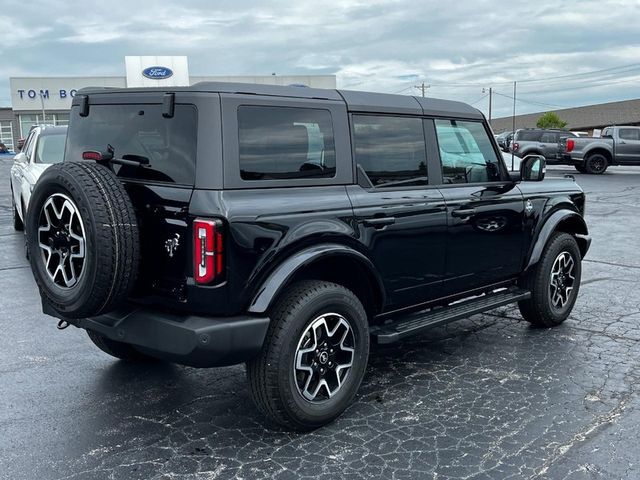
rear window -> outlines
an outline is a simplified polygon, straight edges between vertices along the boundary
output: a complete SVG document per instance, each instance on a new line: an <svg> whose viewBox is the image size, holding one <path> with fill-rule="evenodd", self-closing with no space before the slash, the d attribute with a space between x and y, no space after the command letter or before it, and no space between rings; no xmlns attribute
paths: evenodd
<svg viewBox="0 0 640 480"><path fill-rule="evenodd" d="M336 172L336 158L331 114L328 110L303 108L256 106L240 106L238 109L240 174L243 180L265 180L311 178L333 178Z"/></svg>
<svg viewBox="0 0 640 480"><path fill-rule="evenodd" d="M173 118L163 118L161 105L91 105L88 117L81 117L76 106L72 111L65 153L65 161L76 161L82 159L82 153L89 150L106 151L109 144L113 147L115 158L121 158L126 155L135 155L145 157L150 161L148 166L113 166L118 177L149 181L193 185L195 173L197 126L197 111L194 105L176 105Z"/></svg>
<svg viewBox="0 0 640 480"><path fill-rule="evenodd" d="M519 131L521 132L517 132L516 137L517 137L517 141L540 141L543 132L539 131Z"/></svg>

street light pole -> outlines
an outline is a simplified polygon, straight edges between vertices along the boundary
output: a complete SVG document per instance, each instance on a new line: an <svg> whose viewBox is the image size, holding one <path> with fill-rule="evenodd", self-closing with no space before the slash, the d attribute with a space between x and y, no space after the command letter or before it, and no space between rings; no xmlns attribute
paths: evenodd
<svg viewBox="0 0 640 480"><path fill-rule="evenodd" d="M44 102L44 96L41 90L40 94L41 106L42 111L42 115L43 119L42 120L42 124L45 124L46 122L46 118Z"/></svg>

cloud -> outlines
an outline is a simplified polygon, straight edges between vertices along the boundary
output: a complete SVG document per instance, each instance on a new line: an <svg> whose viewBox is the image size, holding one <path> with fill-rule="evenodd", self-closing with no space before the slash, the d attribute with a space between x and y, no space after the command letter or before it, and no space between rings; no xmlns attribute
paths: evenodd
<svg viewBox="0 0 640 480"><path fill-rule="evenodd" d="M418 93L414 86L423 81L430 86L427 95L466 101L488 109L481 89L491 86L506 97L495 96L494 115L510 114L510 81L521 80L519 109L523 112L542 110L540 103L552 105L579 105L638 96L634 82L640 67L597 75L543 82L538 79L605 69L636 62L640 55L640 30L630 19L640 18L640 3L635 0L569 1L565 2L509 0L462 2L391 0L328 0L309 2L239 0L231 1L185 0L181 3L119 0L104 2L87 1L63 8L54 0L38 0L28 3L6 0L0 27L9 32L0 48L6 59L10 52L11 61L0 67L0 75L5 78L18 72L35 76L58 75L123 75L125 55L188 55L192 74L336 74L339 87L387 92ZM8 92L0 92L0 98L8 97Z"/></svg>

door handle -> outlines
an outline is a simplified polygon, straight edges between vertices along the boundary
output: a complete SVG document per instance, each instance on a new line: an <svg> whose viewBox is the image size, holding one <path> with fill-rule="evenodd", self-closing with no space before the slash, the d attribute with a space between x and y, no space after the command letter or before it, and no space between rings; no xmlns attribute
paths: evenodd
<svg viewBox="0 0 640 480"><path fill-rule="evenodd" d="M454 217L469 217L475 214L476 213L474 208L470 208L468 209L461 209L453 210L450 214Z"/></svg>
<svg viewBox="0 0 640 480"><path fill-rule="evenodd" d="M387 226L395 223L395 217L376 217L372 218L364 219L364 225L373 227L377 229L381 229Z"/></svg>

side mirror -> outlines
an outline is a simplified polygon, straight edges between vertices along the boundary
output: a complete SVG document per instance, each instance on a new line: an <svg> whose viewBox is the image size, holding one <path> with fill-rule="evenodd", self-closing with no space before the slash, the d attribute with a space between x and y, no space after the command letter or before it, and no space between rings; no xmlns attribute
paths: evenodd
<svg viewBox="0 0 640 480"><path fill-rule="evenodd" d="M14 161L17 162L24 163L28 162L28 159L25 153L24 152L20 152L14 156Z"/></svg>
<svg viewBox="0 0 640 480"><path fill-rule="evenodd" d="M522 159L520 166L520 176L522 181L541 181L544 179L546 172L546 160L544 156L538 155L528 155Z"/></svg>

